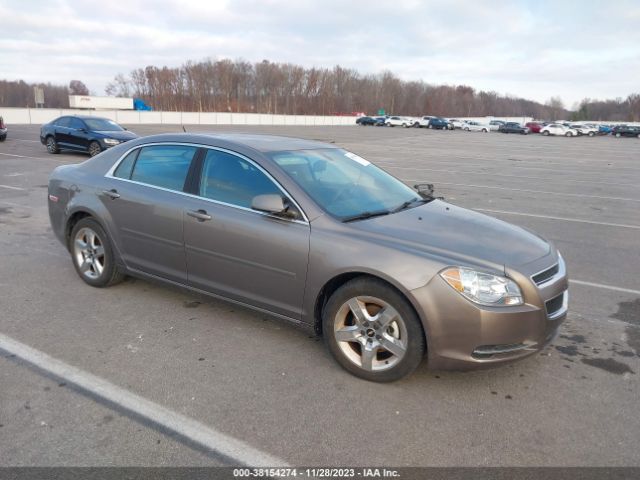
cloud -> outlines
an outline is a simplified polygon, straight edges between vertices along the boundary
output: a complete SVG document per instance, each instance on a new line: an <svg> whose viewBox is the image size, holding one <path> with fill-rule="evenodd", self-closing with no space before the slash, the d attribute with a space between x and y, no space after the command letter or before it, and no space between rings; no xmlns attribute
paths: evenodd
<svg viewBox="0 0 640 480"><path fill-rule="evenodd" d="M269 60L312 66L330 67L338 64L366 73L377 73L388 68L405 80L422 80L430 83L465 84L543 101L559 94L568 105L583 98L623 97L639 89L635 81L640 77L640 7L636 1L617 0L615 10L608 2L593 0L554 2L550 0L469 2L460 0L434 1L313 1L255 0L215 1L129 0L125 2L54 0L0 0L0 29L3 33L0 78L67 83L72 79L80 79L99 95L118 72L128 74L132 69L152 65L178 66L188 60L241 57L251 61Z"/></svg>

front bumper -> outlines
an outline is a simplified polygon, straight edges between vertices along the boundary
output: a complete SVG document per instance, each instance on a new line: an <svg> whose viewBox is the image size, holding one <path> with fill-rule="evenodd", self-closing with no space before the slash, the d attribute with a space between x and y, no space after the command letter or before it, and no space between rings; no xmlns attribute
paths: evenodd
<svg viewBox="0 0 640 480"><path fill-rule="evenodd" d="M438 275L425 286L412 291L413 300L418 307L427 338L429 368L447 370L468 370L486 367L523 358L538 352L554 339L560 324L566 319L568 302L568 279L564 269L540 287L534 283L529 276L512 272L506 273L521 286L526 304L515 307L489 307L478 305L461 296ZM554 309L548 314L547 308Z"/></svg>

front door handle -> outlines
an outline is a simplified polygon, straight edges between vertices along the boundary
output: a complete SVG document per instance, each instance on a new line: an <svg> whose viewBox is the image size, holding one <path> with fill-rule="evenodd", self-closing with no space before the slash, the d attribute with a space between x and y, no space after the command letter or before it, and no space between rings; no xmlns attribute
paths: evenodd
<svg viewBox="0 0 640 480"><path fill-rule="evenodd" d="M104 190L103 193L104 194L112 199L115 199L120 198L120 194L114 189L110 189L112 190Z"/></svg>
<svg viewBox="0 0 640 480"><path fill-rule="evenodd" d="M187 215L197 219L197 220L201 222L211 220L212 216L208 214L205 210L200 209L200 210L195 211L191 210L187 211Z"/></svg>

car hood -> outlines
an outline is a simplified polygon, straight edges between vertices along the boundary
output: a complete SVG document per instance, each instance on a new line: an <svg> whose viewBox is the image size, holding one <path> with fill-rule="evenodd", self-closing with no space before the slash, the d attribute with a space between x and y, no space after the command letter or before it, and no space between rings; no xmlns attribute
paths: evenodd
<svg viewBox="0 0 640 480"><path fill-rule="evenodd" d="M124 131L96 131L96 133L102 135L106 138L111 138L123 141L126 141L138 138L138 135L130 131L126 130Z"/></svg>
<svg viewBox="0 0 640 480"><path fill-rule="evenodd" d="M397 213L352 223L359 230L380 238L385 237L396 243L400 243L415 249L441 256L460 259L485 265L516 267L529 263L550 253L551 245L540 237L522 228L483 214L436 200L421 206Z"/></svg>

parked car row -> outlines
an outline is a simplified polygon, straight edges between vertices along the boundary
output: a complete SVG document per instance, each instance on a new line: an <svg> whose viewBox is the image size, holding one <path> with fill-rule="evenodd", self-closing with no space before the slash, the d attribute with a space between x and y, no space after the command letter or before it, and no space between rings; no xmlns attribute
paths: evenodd
<svg viewBox="0 0 640 480"><path fill-rule="evenodd" d="M537 133L547 136L563 136L568 137L606 135L610 134L616 137L640 137L640 127L623 125L610 126L588 123L550 122L532 121L523 125L517 122L508 122L500 120L492 120L487 123L469 120L448 119L432 116L425 116L417 118L402 116L383 116L373 117L365 116L357 119L356 124L365 126L369 125L394 127L395 126L425 128L444 130L460 129L464 131L473 131L487 133L493 131L522 134Z"/></svg>

